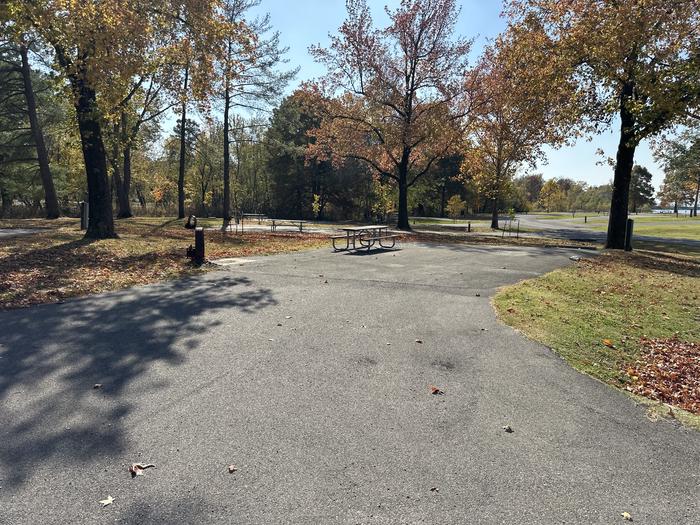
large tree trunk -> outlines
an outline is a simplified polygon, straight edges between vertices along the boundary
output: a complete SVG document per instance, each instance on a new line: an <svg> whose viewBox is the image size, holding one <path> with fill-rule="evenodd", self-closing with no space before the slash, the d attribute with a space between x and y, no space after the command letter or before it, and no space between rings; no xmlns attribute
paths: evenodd
<svg viewBox="0 0 700 525"><path fill-rule="evenodd" d="M86 85L82 78L74 79L77 97L75 105L87 178L89 209L89 223L85 237L94 239L117 238L114 228L112 208L112 200L107 169L107 164L101 126L97 110L96 95L94 90Z"/></svg>
<svg viewBox="0 0 700 525"><path fill-rule="evenodd" d="M633 128L635 123L633 115L626 109L626 100L630 100L632 87L628 86L625 90L621 111L621 132L616 161L606 245L607 249L624 249L628 214L629 196L629 190L636 146Z"/></svg>
<svg viewBox="0 0 700 525"><path fill-rule="evenodd" d="M118 218L128 218L133 216L130 203L131 168L131 145L127 143L124 147L123 154L123 178L121 188L121 195L119 199L119 207Z"/></svg>
<svg viewBox="0 0 700 525"><path fill-rule="evenodd" d="M491 228L494 229L498 229L499 227L498 201L498 197L492 198L493 204L492 216L491 223Z"/></svg>
<svg viewBox="0 0 700 525"><path fill-rule="evenodd" d="M120 123L115 126L115 131L116 137L112 163L114 174L114 185L116 192L118 208L117 218L121 219L128 218L133 216L130 206L130 191L131 171L130 148L130 137L128 136L126 114L122 111ZM120 145L123 149L122 151L118 150Z"/></svg>
<svg viewBox="0 0 700 525"><path fill-rule="evenodd" d="M181 114L180 137L179 168L178 183L178 219L184 219L185 215L185 193L184 186L186 162L186 126L187 108L186 95L188 87L189 73L189 65L185 69L183 103L182 101Z"/></svg>
<svg viewBox="0 0 700 525"><path fill-rule="evenodd" d="M411 231L408 212L408 169L410 154L410 150L404 148L402 159L399 166L398 173L399 192L398 209L398 216L397 229L407 231Z"/></svg>
<svg viewBox="0 0 700 525"><path fill-rule="evenodd" d="M700 175L698 175L698 178L696 182L696 190L692 216L697 217L698 215L698 209L700 194Z"/></svg>
<svg viewBox="0 0 700 525"><path fill-rule="evenodd" d="M10 208L12 204L12 199L10 195L5 188L0 188L0 218L5 217Z"/></svg>
<svg viewBox="0 0 700 525"><path fill-rule="evenodd" d="M443 179L441 194L440 212L440 216L441 218L445 218L446 201L446 193L447 179Z"/></svg>
<svg viewBox="0 0 700 525"><path fill-rule="evenodd" d="M228 86L226 86L224 96L224 119L223 123L224 131L224 141L223 178L223 219L222 230L225 231L228 227L231 219L230 214L230 151L229 128L230 95Z"/></svg>
<svg viewBox="0 0 700 525"><path fill-rule="evenodd" d="M43 134L37 115L36 102L31 79L31 74L30 65L28 59L28 48L24 43L19 46L22 64L21 68L24 86L24 92L27 105L29 121L34 141L36 146L40 175L44 192L46 208L46 215L48 219L54 219L59 217L60 212L58 202L50 168L49 161Z"/></svg>

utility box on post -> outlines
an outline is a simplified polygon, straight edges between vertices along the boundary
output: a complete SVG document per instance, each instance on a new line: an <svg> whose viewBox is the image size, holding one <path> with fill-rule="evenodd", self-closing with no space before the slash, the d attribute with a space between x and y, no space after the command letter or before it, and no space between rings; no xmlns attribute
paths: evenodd
<svg viewBox="0 0 700 525"><path fill-rule="evenodd" d="M205 260L205 248L204 227L196 227L195 230L195 245L193 261L199 265L203 264Z"/></svg>
<svg viewBox="0 0 700 525"><path fill-rule="evenodd" d="M195 242L194 246L190 245L187 250L187 256L191 259L194 264L198 265L202 265L205 261L205 251L204 228L198 226L195 230Z"/></svg>

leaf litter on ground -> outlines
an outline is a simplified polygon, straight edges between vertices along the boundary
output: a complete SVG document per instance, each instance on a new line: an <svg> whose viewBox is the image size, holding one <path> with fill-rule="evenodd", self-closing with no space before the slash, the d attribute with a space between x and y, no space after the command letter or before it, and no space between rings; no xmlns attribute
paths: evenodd
<svg viewBox="0 0 700 525"><path fill-rule="evenodd" d="M642 351L635 363L629 366L625 371L632 381L626 388L629 392L649 398L678 407L694 414L700 414L700 343L686 342L675 337L668 339L641 339Z"/></svg>

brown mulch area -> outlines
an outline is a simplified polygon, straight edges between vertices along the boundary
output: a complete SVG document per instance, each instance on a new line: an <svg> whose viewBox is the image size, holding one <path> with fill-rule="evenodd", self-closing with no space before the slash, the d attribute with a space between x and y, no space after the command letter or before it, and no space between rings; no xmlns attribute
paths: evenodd
<svg viewBox="0 0 700 525"><path fill-rule="evenodd" d="M38 221L25 221L19 224L24 227L36 227L40 225L46 229L36 234L4 239L0 246L0 310L25 307L37 304L61 302L65 299L138 285L148 284L201 272L211 268L193 266L185 254L186 249L193 241L193 234L170 222L161 224L135 219L117 222L117 231L121 238L97 241L84 239L75 220L64 219L48 224ZM206 258L256 256L300 250L328 245L327 236L305 234L252 232L239 235L207 232Z"/></svg>
<svg viewBox="0 0 700 525"><path fill-rule="evenodd" d="M627 369L627 373L632 380L632 384L627 386L627 390L633 393L681 408L695 414L700 414L700 343L685 342L674 338L669 339L645 339L641 341L643 349L636 363Z"/></svg>

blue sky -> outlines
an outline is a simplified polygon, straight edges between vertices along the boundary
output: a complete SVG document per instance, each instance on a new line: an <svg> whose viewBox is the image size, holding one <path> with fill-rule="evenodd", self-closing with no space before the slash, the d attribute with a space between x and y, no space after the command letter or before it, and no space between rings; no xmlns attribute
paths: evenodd
<svg viewBox="0 0 700 525"><path fill-rule="evenodd" d="M323 45L328 42L328 32L334 32L341 25L345 15L345 0L263 0L257 11L270 14L273 27L281 32L281 42L290 48L287 56L291 67L300 66L300 72L293 87L302 81L322 75L325 71L312 60L308 52L309 45L319 43ZM608 157L614 157L617 145L617 134L614 128L588 140L581 140L573 147L556 150L546 149L548 163L537 168L547 178L566 177L595 185L604 184L612 179L612 169L608 164L596 165L602 158L595 153L600 147ZM461 13L457 23L457 33L475 39L474 52L475 58L487 40L497 35L506 26L500 16L502 3L498 0L463 0ZM662 168L655 163L648 144L642 144L637 152L636 162L648 168L654 175L654 185L658 188L663 178ZM394 7L400 4L400 0L369 0L376 25L384 25L387 19L384 10L384 6Z"/></svg>

